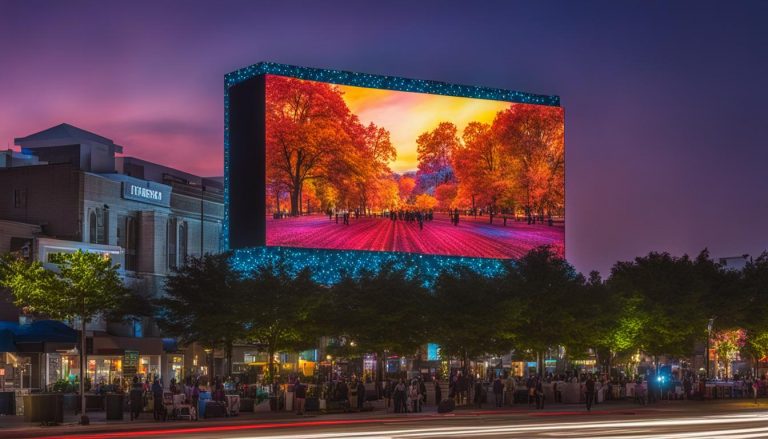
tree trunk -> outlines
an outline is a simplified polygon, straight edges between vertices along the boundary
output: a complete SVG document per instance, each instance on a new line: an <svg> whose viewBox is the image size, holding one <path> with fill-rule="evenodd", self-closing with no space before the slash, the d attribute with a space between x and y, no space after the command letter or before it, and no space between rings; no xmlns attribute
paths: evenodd
<svg viewBox="0 0 768 439"><path fill-rule="evenodd" d="M378 363L376 377L375 379L376 383L376 387L379 400L382 398L383 394L382 382L384 381L384 372L386 365L386 357L384 351L377 353Z"/></svg>
<svg viewBox="0 0 768 439"><path fill-rule="evenodd" d="M268 350L268 373L269 379L273 380L275 378L274 375L274 351L271 347Z"/></svg>
<svg viewBox="0 0 768 439"><path fill-rule="evenodd" d="M278 189L275 194L276 207L276 211L279 215L280 211L280 192Z"/></svg>
<svg viewBox="0 0 768 439"><path fill-rule="evenodd" d="M232 374L232 359L233 343L229 340L226 345L226 351L227 367L226 372L227 370L227 375L229 378Z"/></svg>
<svg viewBox="0 0 768 439"><path fill-rule="evenodd" d="M536 369L537 375L543 376L543 356L541 352L537 350L536 355L536 365L537 363Z"/></svg>
<svg viewBox="0 0 768 439"><path fill-rule="evenodd" d="M291 216L298 216L300 200L299 201L300 190L298 186L295 187L290 190L291 213Z"/></svg>

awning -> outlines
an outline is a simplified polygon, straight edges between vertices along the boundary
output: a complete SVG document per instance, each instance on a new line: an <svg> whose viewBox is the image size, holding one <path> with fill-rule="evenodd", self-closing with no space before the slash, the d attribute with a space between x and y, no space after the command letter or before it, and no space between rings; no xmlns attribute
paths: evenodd
<svg viewBox="0 0 768 439"><path fill-rule="evenodd" d="M40 320L29 324L19 325L15 333L15 339L17 343L35 343L46 342L69 343L76 343L78 340L78 332L60 321L50 320Z"/></svg>
<svg viewBox="0 0 768 439"><path fill-rule="evenodd" d="M21 325L15 322L7 321L0 321L0 352L45 352L45 343L54 344L75 344L78 340L78 332L61 322L52 320L41 320L26 324Z"/></svg>

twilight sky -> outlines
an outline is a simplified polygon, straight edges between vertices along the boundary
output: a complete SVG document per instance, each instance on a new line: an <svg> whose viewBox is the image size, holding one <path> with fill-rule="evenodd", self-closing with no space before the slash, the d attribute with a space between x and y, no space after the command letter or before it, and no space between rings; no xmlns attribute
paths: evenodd
<svg viewBox="0 0 768 439"><path fill-rule="evenodd" d="M223 76L227 72L262 60L504 88L561 96L566 115L567 257L581 272L597 268L605 273L616 260L626 260L653 250L695 253L707 246L715 257L758 253L768 247L768 54L768 1L497 1L280 2L230 1L0 1L0 148L12 144L14 139L65 121L113 139L129 154L206 175L222 174Z"/></svg>

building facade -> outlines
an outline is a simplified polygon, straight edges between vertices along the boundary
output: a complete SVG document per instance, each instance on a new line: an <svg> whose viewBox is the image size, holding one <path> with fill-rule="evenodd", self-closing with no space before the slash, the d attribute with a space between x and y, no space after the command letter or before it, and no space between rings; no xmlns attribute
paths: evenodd
<svg viewBox="0 0 768 439"><path fill-rule="evenodd" d="M146 297L156 297L162 293L165 277L189 257L219 252L223 212L223 186L220 178L205 178L137 158L116 156L124 149L109 139L67 124L63 124L14 140L22 152L5 151L0 169L0 252L15 251L47 264L50 254L82 250L109 254L120 270L126 284ZM193 345L183 350L170 340L163 340L153 319L146 318L139 321L125 322L94 321L89 327L89 376L110 383L121 376L122 365L128 357L138 356L137 372L142 375L162 376L166 387L171 378L180 378L189 374L206 373L205 352ZM65 378L77 374L66 350L57 352L61 357L58 362L54 359L56 352L47 352L46 369L38 364L38 387L50 385L55 376ZM1 315L7 316L9 306L5 300L5 311Z"/></svg>

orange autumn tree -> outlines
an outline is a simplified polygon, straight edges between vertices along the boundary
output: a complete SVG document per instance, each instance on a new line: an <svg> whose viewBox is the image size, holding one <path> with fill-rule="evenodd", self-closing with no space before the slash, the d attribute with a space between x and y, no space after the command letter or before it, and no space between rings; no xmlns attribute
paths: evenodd
<svg viewBox="0 0 768 439"><path fill-rule="evenodd" d="M399 178L398 184L400 199L402 204L407 204L412 201L413 192L416 186L416 180L410 176L406 175Z"/></svg>
<svg viewBox="0 0 768 439"><path fill-rule="evenodd" d="M469 200L471 204L470 208L474 212L478 206L489 208L493 213L502 205L506 207L514 207L514 196L512 192L514 185L513 176L510 172L510 160L503 150L503 146L494 132L491 125L477 122L470 122L462 133L463 145L455 150L453 159L455 172L459 183L459 191L462 199Z"/></svg>
<svg viewBox="0 0 768 439"><path fill-rule="evenodd" d="M266 97L266 109L267 183L275 205L279 205L281 193L287 193L290 201L290 214L296 216L302 214L302 193L309 183L311 187L303 201L324 208L359 208L366 210L379 180L389 174L387 163L395 158L395 150L389 139L389 132L372 124L365 128L343 100L343 93L336 87L330 84L272 75L267 78Z"/></svg>
<svg viewBox="0 0 768 439"><path fill-rule="evenodd" d="M416 140L417 148L418 170L419 180L425 182L428 190L433 191L438 185L451 182L454 178L451 162L453 154L460 144L457 127L452 122L442 122L432 131L422 133Z"/></svg>
<svg viewBox="0 0 768 439"><path fill-rule="evenodd" d="M501 144L504 156L510 159L505 165L504 174L512 177L515 190L522 199L526 209L533 214L561 214L564 206L564 126L562 109L555 107L528 105L513 105L508 109L497 114L492 126L493 134Z"/></svg>

